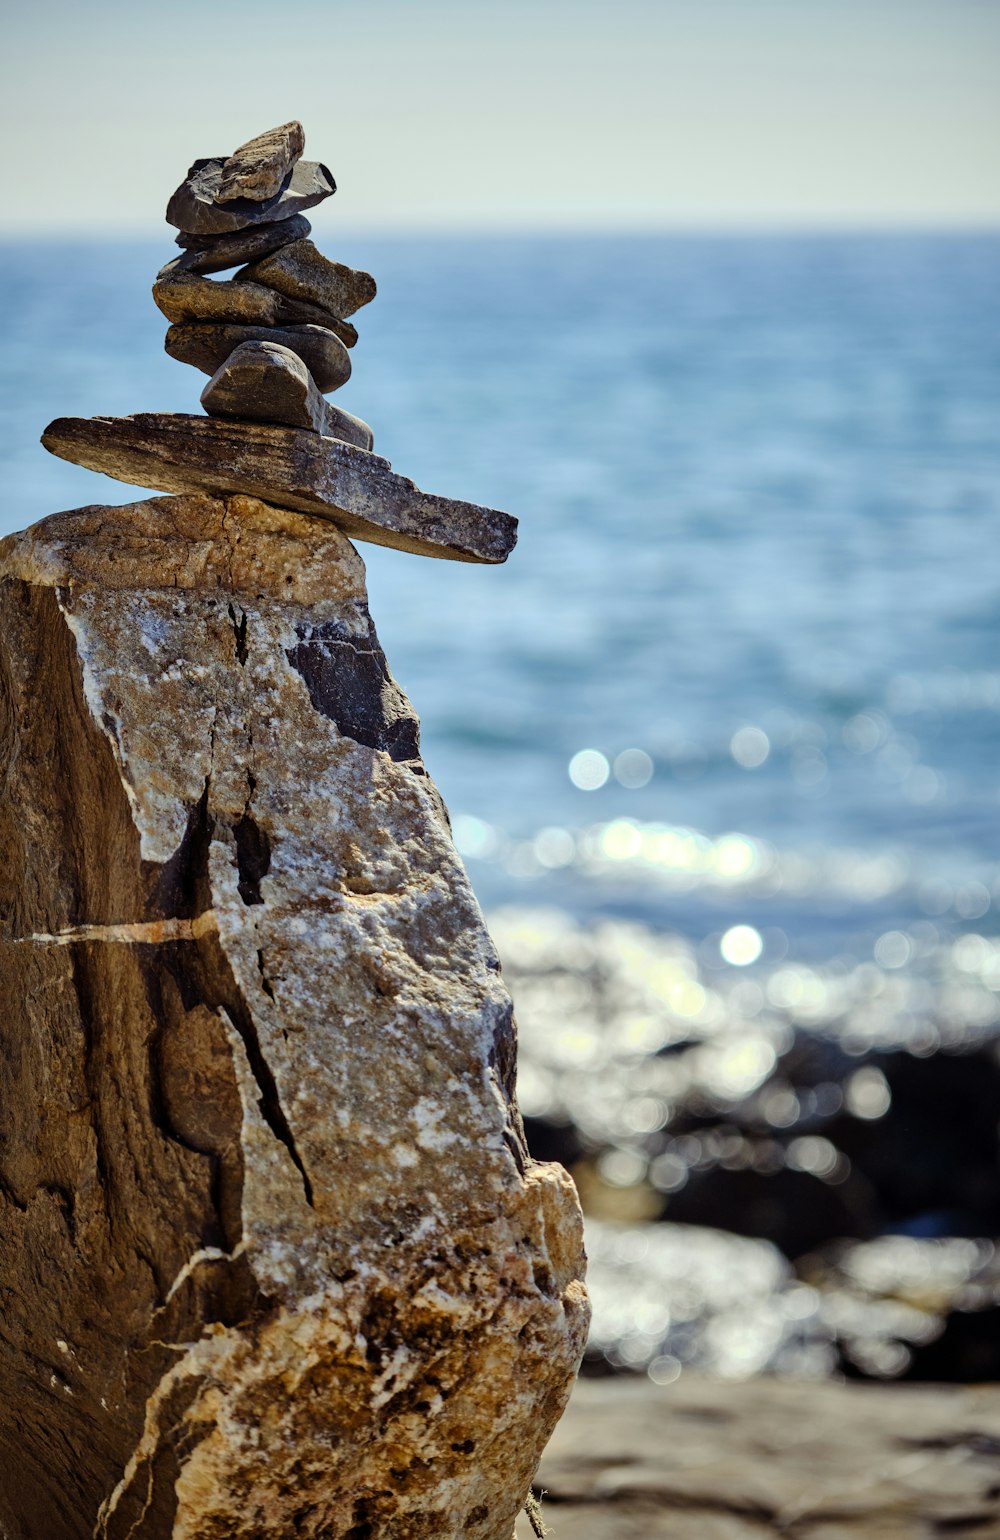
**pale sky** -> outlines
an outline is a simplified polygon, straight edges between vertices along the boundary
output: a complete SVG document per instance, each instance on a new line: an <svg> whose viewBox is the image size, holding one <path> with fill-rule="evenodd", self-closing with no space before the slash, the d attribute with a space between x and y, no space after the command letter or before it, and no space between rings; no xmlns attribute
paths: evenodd
<svg viewBox="0 0 1000 1540"><path fill-rule="evenodd" d="M1000 0L350 0L240 0L180 0L156 6L137 0L25 0L7 13L0 53L0 119L5 147L0 232L156 233L167 198L195 156L230 152L241 140L293 116L304 121L308 156L326 161L338 181L337 223L349 229L650 229L674 227L1000 225Z"/></svg>

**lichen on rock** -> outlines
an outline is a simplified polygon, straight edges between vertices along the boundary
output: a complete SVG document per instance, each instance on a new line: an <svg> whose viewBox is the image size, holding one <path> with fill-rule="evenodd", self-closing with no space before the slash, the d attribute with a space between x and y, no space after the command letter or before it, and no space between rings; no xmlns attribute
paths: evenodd
<svg viewBox="0 0 1000 1540"><path fill-rule="evenodd" d="M420 760L417 718L390 674L368 614L362 560L336 526L247 498L188 495L58 515L0 545L0 1094L3 1111L1 1282L19 1298L41 1277L50 1287L0 1343L0 1381L25 1387L0 1408L0 1522L10 1539L246 1540L267 1535L336 1540L509 1540L542 1448L565 1403L583 1347L587 1318L578 1205L565 1172L529 1160L513 1093L514 1025L495 952L451 841L443 805Z"/></svg>

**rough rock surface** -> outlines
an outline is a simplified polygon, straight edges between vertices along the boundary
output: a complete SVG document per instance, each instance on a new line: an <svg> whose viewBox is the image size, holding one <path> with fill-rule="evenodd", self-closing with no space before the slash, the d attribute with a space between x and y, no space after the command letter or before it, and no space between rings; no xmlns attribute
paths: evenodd
<svg viewBox="0 0 1000 1540"><path fill-rule="evenodd" d="M271 199L279 193L292 168L301 157L305 146L305 136L301 123L291 121L253 138L239 147L224 163L215 197L217 202L225 203L237 198L246 198L259 202Z"/></svg>
<svg viewBox="0 0 1000 1540"><path fill-rule="evenodd" d="M273 223L254 226L226 235L202 237L179 233L175 244L186 248L179 265L189 271L201 273L214 273L249 262L273 252L283 245L303 239L310 234L311 224L303 214Z"/></svg>
<svg viewBox="0 0 1000 1540"><path fill-rule="evenodd" d="M341 439L369 452L374 444L372 430L363 421L327 402L316 386L303 361L291 350L269 342L248 342L237 348L215 374L202 392L201 403L210 415L267 422L302 428Z"/></svg>
<svg viewBox="0 0 1000 1540"><path fill-rule="evenodd" d="M334 527L241 498L180 497L58 515L0 545L0 1151L0 1385L0 1528L9 1540L362 1540L508 1540L542 1446L565 1403L586 1327L577 1203L564 1171L528 1161L512 1093L514 1028L496 957L418 753L416 717L388 672L367 612L361 558Z"/></svg>
<svg viewBox="0 0 1000 1540"><path fill-rule="evenodd" d="M183 269L183 258L177 258L160 270L152 291L155 303L164 315L174 323L195 322L256 325L272 328L287 325L318 325L332 331L350 348L357 342L357 331L353 326L317 305L288 297L264 285L238 279L217 281Z"/></svg>
<svg viewBox="0 0 1000 1540"><path fill-rule="evenodd" d="M122 418L61 418L49 425L41 440L51 453L123 481L167 491L247 494L333 520L349 535L419 554L472 562L502 562L515 545L517 521L508 514L420 491L411 481L394 473L388 461L342 442L298 429L176 414L141 414Z"/></svg>
<svg viewBox="0 0 1000 1540"><path fill-rule="evenodd" d="M328 329L310 325L276 328L205 323L172 324L166 333L165 350L172 357L212 375L241 343L252 341L269 341L290 349L304 361L321 392L335 391L351 376L351 361L344 343Z"/></svg>
<svg viewBox="0 0 1000 1540"><path fill-rule="evenodd" d="M350 316L376 296L376 282L370 274L330 260L321 253L310 240L302 239L286 245L241 271L238 278L265 285L294 300L311 304L338 317Z"/></svg>
<svg viewBox="0 0 1000 1540"><path fill-rule="evenodd" d="M554 1540L942 1540L949 1535L989 1540L1000 1536L1000 1388L846 1385L761 1379L742 1383L690 1379L686 1374L675 1384L658 1388L645 1379L581 1381L543 1459L537 1482L545 1491L542 1514ZM531 1528L524 1518L517 1525L518 1540L530 1540Z"/></svg>
<svg viewBox="0 0 1000 1540"><path fill-rule="evenodd" d="M262 202L243 197L221 204L215 200L221 183L226 156L195 160L186 178L169 200L166 213L166 222L185 232L201 236L219 235L262 223L279 221L303 212L336 192L336 185L330 171L320 163L299 161L295 166L288 181L275 196Z"/></svg>

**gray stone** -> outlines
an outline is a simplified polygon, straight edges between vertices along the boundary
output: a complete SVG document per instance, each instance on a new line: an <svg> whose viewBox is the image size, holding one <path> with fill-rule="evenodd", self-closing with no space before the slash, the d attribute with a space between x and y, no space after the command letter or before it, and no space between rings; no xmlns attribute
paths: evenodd
<svg viewBox="0 0 1000 1540"><path fill-rule="evenodd" d="M277 195L263 202L241 197L222 205L215 201L226 156L195 160L185 180L172 196L167 206L166 217L168 223L185 232L205 236L229 233L249 226L283 220L317 204L335 192L336 185L330 171L320 163L300 161L293 168L290 179Z"/></svg>
<svg viewBox="0 0 1000 1540"><path fill-rule="evenodd" d="M266 422L301 428L341 439L367 451L373 448L372 430L363 421L327 403L302 360L291 350L269 342L247 342L237 348L215 374L202 392L201 403L209 415Z"/></svg>
<svg viewBox="0 0 1000 1540"><path fill-rule="evenodd" d="M376 282L370 274L330 260L321 253L309 239L302 239L286 245L243 269L237 277L265 285L292 299L314 304L339 317L349 316L376 297Z"/></svg>
<svg viewBox="0 0 1000 1540"><path fill-rule="evenodd" d="M160 270L151 292L158 307L173 323L194 322L244 324L271 327L287 325L318 325L334 332L348 348L356 344L358 334L353 325L317 305L285 296L264 285L243 281L241 277L231 280L214 280L186 270L181 265L183 258L177 258Z"/></svg>
<svg viewBox="0 0 1000 1540"><path fill-rule="evenodd" d="M201 237L179 234L176 243L187 249L178 261L180 267L191 272L209 274L248 263L273 252L282 246L305 238L310 234L311 224L303 214L273 223L254 226L226 235L211 237Z"/></svg>
<svg viewBox="0 0 1000 1540"><path fill-rule="evenodd" d="M299 161L305 146L305 135L301 124L294 120L253 138L239 147L224 163L215 197L216 203L227 203L239 198L262 202L273 198L280 192L294 165Z"/></svg>
<svg viewBox="0 0 1000 1540"><path fill-rule="evenodd" d="M331 519L348 536L424 555L470 562L504 562L516 543L517 520L503 512L421 492L413 482L393 472L388 461L347 443L298 429L180 414L141 414L130 417L62 418L49 425L41 440L53 454L134 485L143 484L167 492L245 494L279 506Z"/></svg>
<svg viewBox="0 0 1000 1540"><path fill-rule="evenodd" d="M213 375L238 346L249 341L271 342L290 349L304 361L321 392L332 392L344 384L351 375L351 360L344 343L330 330L312 324L277 328L262 326L189 323L170 326L166 334L165 351L176 360L190 365L209 375Z"/></svg>

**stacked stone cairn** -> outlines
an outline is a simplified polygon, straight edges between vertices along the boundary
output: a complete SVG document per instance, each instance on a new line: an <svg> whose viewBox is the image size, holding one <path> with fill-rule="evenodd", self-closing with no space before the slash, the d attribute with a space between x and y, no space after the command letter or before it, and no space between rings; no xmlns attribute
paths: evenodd
<svg viewBox="0 0 1000 1540"><path fill-rule="evenodd" d="M359 334L347 318L373 299L377 288L371 275L325 258L309 238L312 228L302 212L333 194L336 185L325 165L301 160L306 138L300 123L292 121L248 141L226 159L197 160L167 206L167 221L180 229L176 243L185 250L160 271L153 289L155 303L172 323L165 344L169 355L212 375L200 401L211 416L281 424L329 436L371 451L374 437L367 424L327 402L323 395L341 387L351 374L350 349ZM239 267L234 279L213 282L207 275Z"/></svg>
<svg viewBox="0 0 1000 1540"><path fill-rule="evenodd" d="M55 455L169 495L57 514L0 544L0 1096L3 1114L1 1293L11 1317L0 1337L0 1410L0 1536L28 1540L512 1540L520 1507L542 1533L529 1493L541 1449L565 1405L584 1346L588 1320L580 1208L567 1172L530 1159L516 1102L514 1010L437 792L420 757L417 716L391 674L370 616L357 538L440 559L502 563L515 543L511 515L421 491L372 450L370 429L323 398L349 378L354 314L375 295L374 280L317 252L304 212L335 192L326 167L304 161L302 127L290 122L223 156L196 162L167 206L182 252L157 275L153 296L170 321L167 352L209 375L204 412L57 419L42 437Z"/></svg>
<svg viewBox="0 0 1000 1540"><path fill-rule="evenodd" d="M295 120L251 139L229 155L196 160L167 204L167 221L179 230L181 253L160 270L153 288L155 303L171 323L164 344L170 356L211 376L200 398L208 417L174 413L144 413L122 418L58 418L44 432L42 442L53 454L127 482L178 494L247 495L279 507L329 518L348 535L420 554L474 562L504 562L516 540L516 520L506 513L422 492L372 451L372 432L365 422L325 400L351 377L350 350L358 339L350 317L376 296L375 280L368 273L328 259L312 243L305 213L337 190L326 166L301 159L306 136ZM232 278L217 280L212 275L239 268Z"/></svg>

